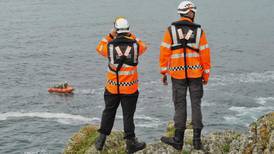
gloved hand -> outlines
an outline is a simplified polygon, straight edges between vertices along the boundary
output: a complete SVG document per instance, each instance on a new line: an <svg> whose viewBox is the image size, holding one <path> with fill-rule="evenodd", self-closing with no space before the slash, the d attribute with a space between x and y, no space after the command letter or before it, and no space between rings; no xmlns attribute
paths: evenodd
<svg viewBox="0 0 274 154"><path fill-rule="evenodd" d="M208 84L208 80L206 80L202 79L202 81L203 85L207 85Z"/></svg>
<svg viewBox="0 0 274 154"><path fill-rule="evenodd" d="M168 85L167 76L168 75L163 75L162 77L162 81L163 85Z"/></svg>
<svg viewBox="0 0 274 154"><path fill-rule="evenodd" d="M205 74L204 72L202 79L203 85L207 85L208 83L209 78L209 74Z"/></svg>

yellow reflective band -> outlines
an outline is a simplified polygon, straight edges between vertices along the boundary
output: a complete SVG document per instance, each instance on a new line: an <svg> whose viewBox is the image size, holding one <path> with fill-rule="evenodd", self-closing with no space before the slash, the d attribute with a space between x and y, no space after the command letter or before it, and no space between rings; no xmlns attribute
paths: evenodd
<svg viewBox="0 0 274 154"><path fill-rule="evenodd" d="M207 43L206 45L200 46L200 50L204 50L208 48L209 47Z"/></svg>
<svg viewBox="0 0 274 154"><path fill-rule="evenodd" d="M124 54L125 57L126 55L126 58L129 54L132 48L133 47L127 46L127 48Z"/></svg>
<svg viewBox="0 0 274 154"><path fill-rule="evenodd" d="M120 75L132 75L137 73L137 70L133 70L129 71L119 71L118 75L119 74ZM108 70L109 72L113 74L116 74L116 73L112 71L109 69Z"/></svg>
<svg viewBox="0 0 274 154"><path fill-rule="evenodd" d="M171 27L172 38L173 40L173 45L178 45L178 43L176 31L176 28L173 24Z"/></svg>
<svg viewBox="0 0 274 154"><path fill-rule="evenodd" d="M204 73L209 74L210 73L210 69L206 69L205 71L204 69Z"/></svg>
<svg viewBox="0 0 274 154"><path fill-rule="evenodd" d="M138 59L138 47L136 43L135 42L133 46L134 50L134 63L137 63Z"/></svg>
<svg viewBox="0 0 274 154"><path fill-rule="evenodd" d="M167 67L161 67L161 71L167 71Z"/></svg>
<svg viewBox="0 0 274 154"><path fill-rule="evenodd" d="M108 43L108 40L105 38L102 39L103 42Z"/></svg>
<svg viewBox="0 0 274 154"><path fill-rule="evenodd" d="M192 30L189 30L186 36L185 37L186 40L189 40L193 32Z"/></svg>
<svg viewBox="0 0 274 154"><path fill-rule="evenodd" d="M185 38L184 34L183 33L182 29L178 29L177 31L180 39L181 39L181 40Z"/></svg>
<svg viewBox="0 0 274 154"><path fill-rule="evenodd" d="M123 54L119 46L118 46L116 47L115 48L115 49L119 56L123 56Z"/></svg>
<svg viewBox="0 0 274 154"><path fill-rule="evenodd" d="M197 53L190 53L186 54L186 57L192 58L196 57L200 57L201 56ZM184 57L184 53L180 53L182 54L174 54L170 57L173 59L180 58Z"/></svg>
<svg viewBox="0 0 274 154"><path fill-rule="evenodd" d="M162 41L161 46L169 49L171 46L170 44L163 42Z"/></svg>
<svg viewBox="0 0 274 154"><path fill-rule="evenodd" d="M196 48L198 48L200 43L200 41L202 30L203 29L199 28L197 29L196 40Z"/></svg>
<svg viewBox="0 0 274 154"><path fill-rule="evenodd" d="M113 64L114 62L113 51L114 53L113 49L114 50L113 48L115 47L111 44L109 47L109 49L110 55L109 53L110 57L110 63Z"/></svg>
<svg viewBox="0 0 274 154"><path fill-rule="evenodd" d="M101 53L103 50L103 45L100 45L99 50Z"/></svg>

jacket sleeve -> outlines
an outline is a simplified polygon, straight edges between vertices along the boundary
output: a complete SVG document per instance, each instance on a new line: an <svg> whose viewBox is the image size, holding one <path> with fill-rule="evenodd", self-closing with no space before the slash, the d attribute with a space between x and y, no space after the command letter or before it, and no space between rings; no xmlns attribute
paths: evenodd
<svg viewBox="0 0 274 154"><path fill-rule="evenodd" d="M108 47L108 43L111 41L112 41L113 38L109 35L111 34L109 34L103 38L99 43L96 48L97 52L101 55L105 57L109 56L108 55L107 52L108 48L107 50Z"/></svg>
<svg viewBox="0 0 274 154"><path fill-rule="evenodd" d="M206 81L210 80L209 79L211 66L210 57L210 49L208 45L208 42L207 41L205 32L203 32L201 36L200 44L199 48L200 50L201 64L203 68L203 79Z"/></svg>
<svg viewBox="0 0 274 154"><path fill-rule="evenodd" d="M167 29L165 33L160 48L160 52L159 63L161 71L159 72L162 74L166 74L168 71L169 61L170 63L170 58L172 53L171 48L172 40L170 34L168 30Z"/></svg>
<svg viewBox="0 0 274 154"><path fill-rule="evenodd" d="M140 57L143 53L145 53L147 49L147 45L140 39L136 37L137 36L132 33L131 34L131 38L135 39L137 42L139 46L139 53Z"/></svg>

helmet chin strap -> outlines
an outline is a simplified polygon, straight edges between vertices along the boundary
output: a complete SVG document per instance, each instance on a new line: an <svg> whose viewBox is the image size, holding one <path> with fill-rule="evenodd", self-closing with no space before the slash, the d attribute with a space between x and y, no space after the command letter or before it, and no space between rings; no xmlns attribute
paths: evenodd
<svg viewBox="0 0 274 154"><path fill-rule="evenodd" d="M187 13L186 15L180 14L182 18L183 17L193 20L191 21L194 22L195 17L196 13L192 11L193 13L193 18L191 18Z"/></svg>

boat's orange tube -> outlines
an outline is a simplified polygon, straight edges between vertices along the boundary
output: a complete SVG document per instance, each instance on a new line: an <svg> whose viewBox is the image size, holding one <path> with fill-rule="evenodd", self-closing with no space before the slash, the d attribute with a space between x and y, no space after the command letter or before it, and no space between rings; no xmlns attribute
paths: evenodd
<svg viewBox="0 0 274 154"><path fill-rule="evenodd" d="M49 87L48 92L53 93L51 92L62 93L72 93L74 89L72 87L68 86L67 88L50 88Z"/></svg>

